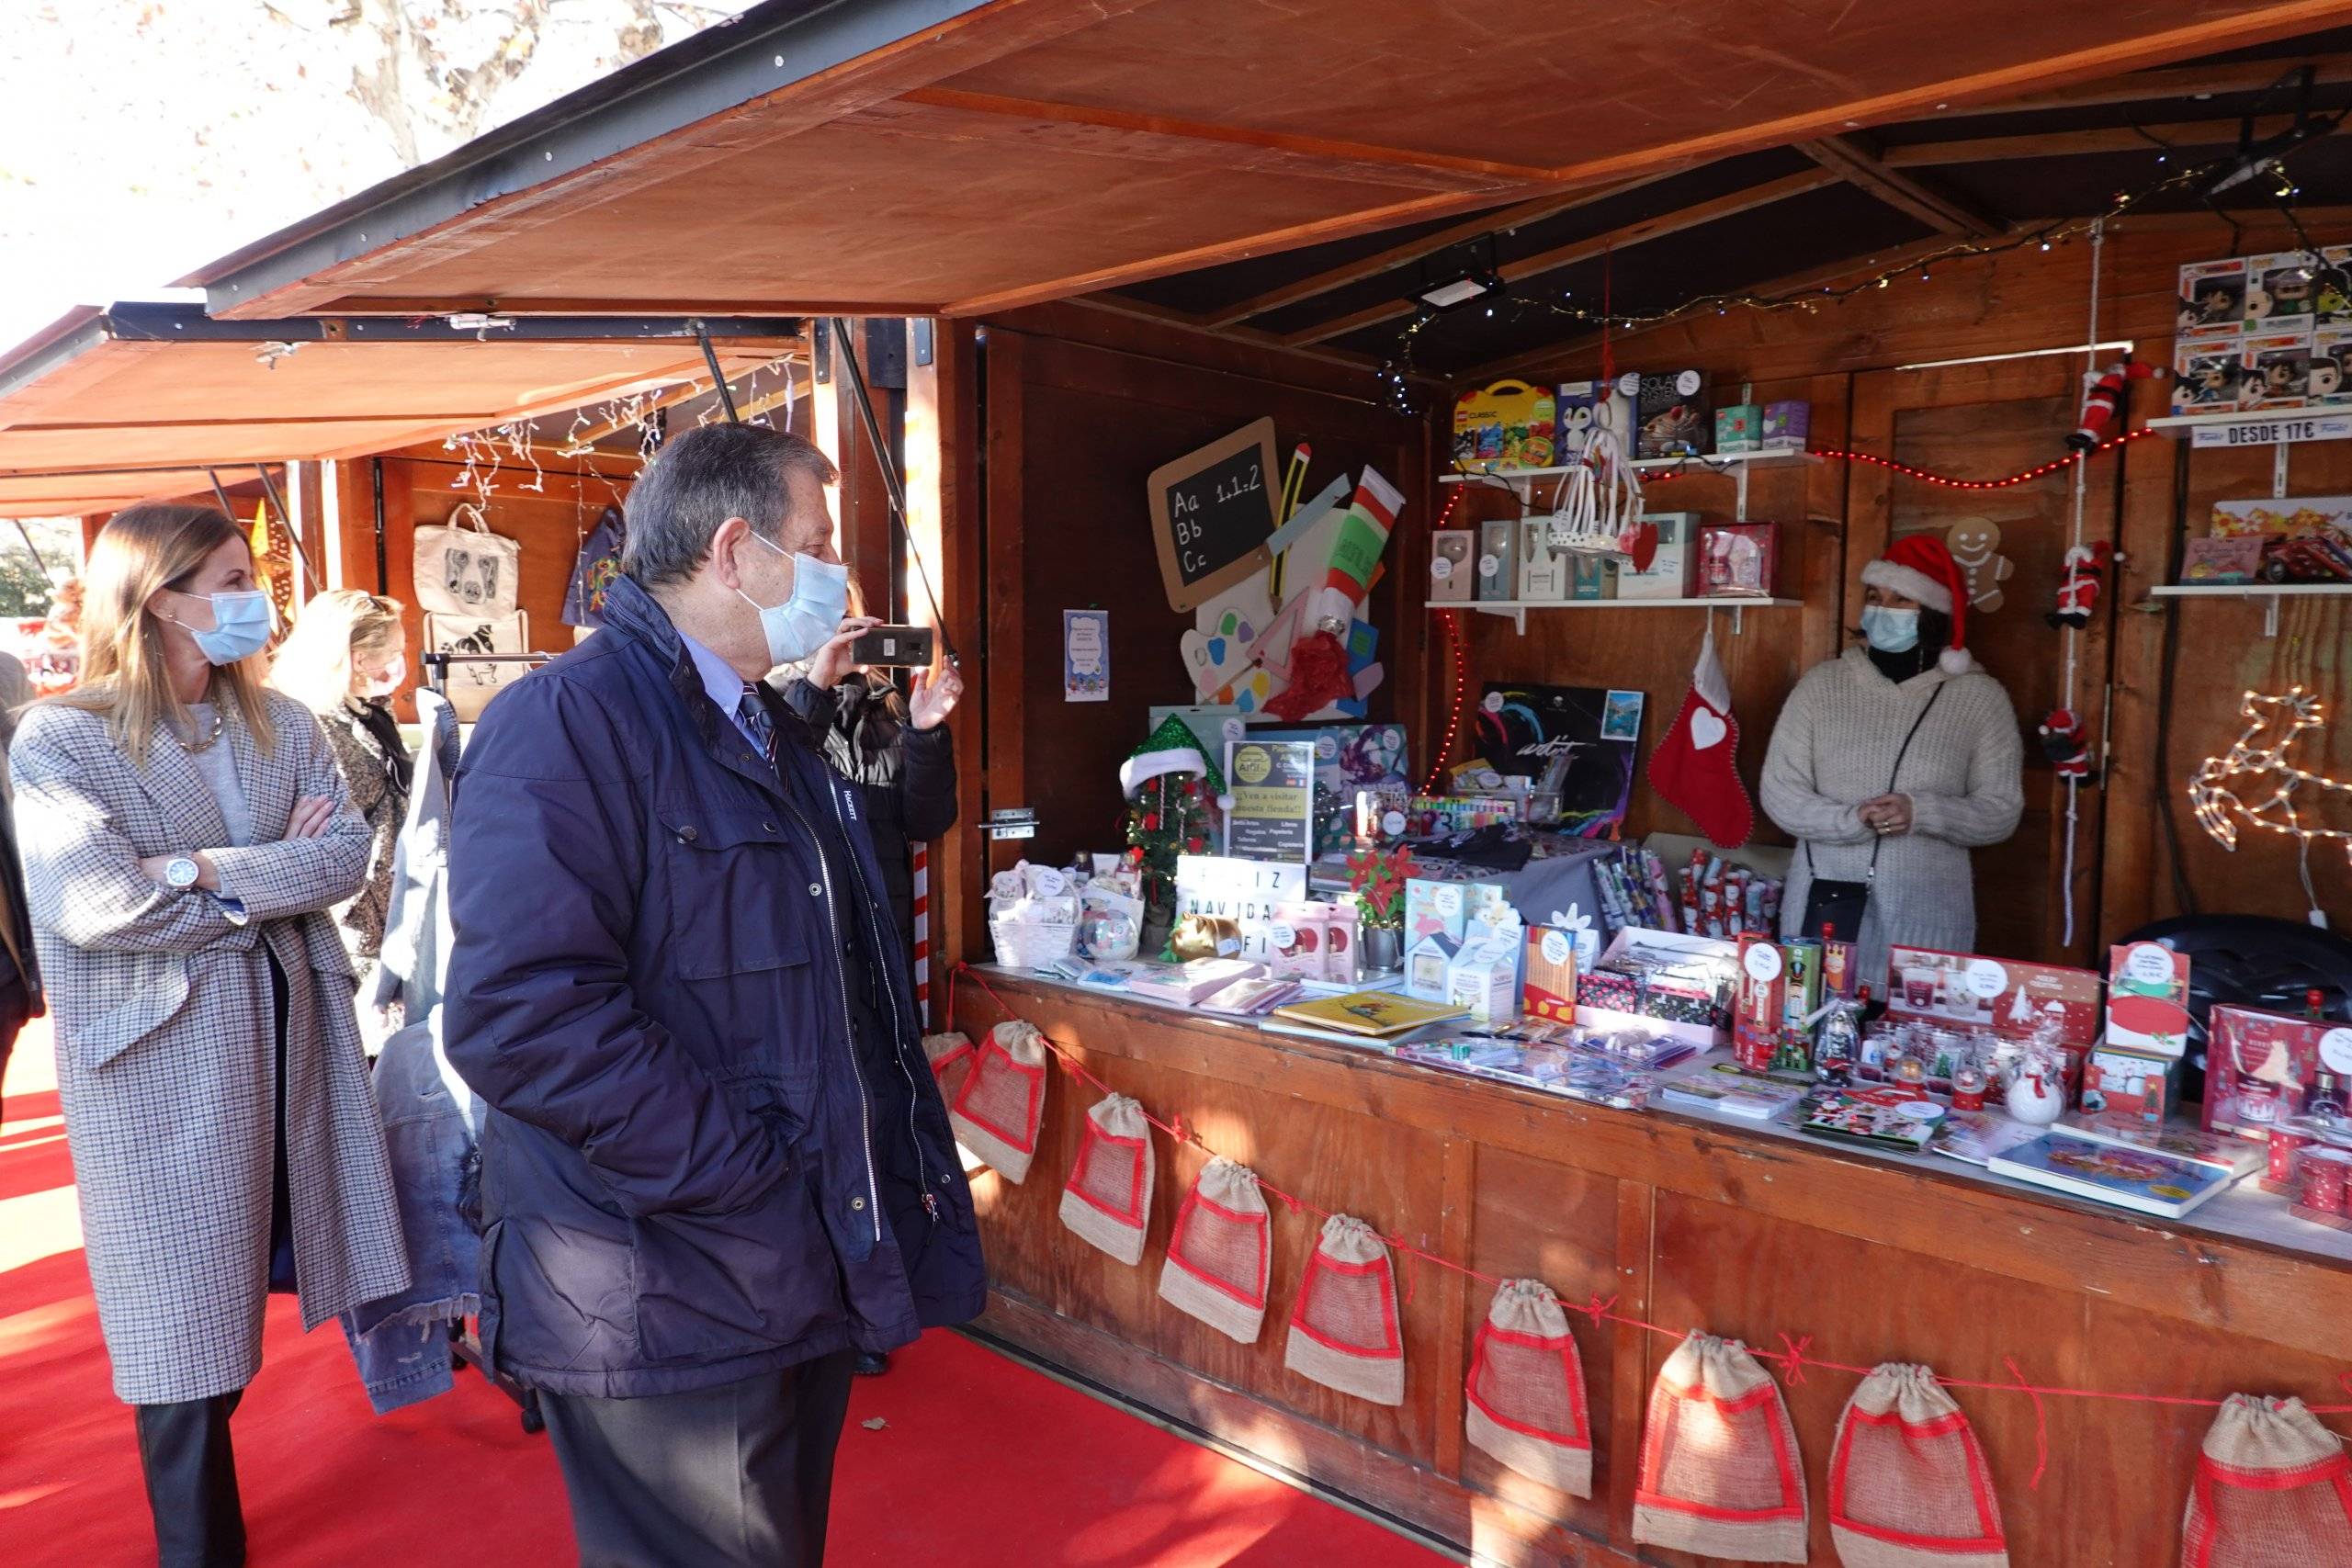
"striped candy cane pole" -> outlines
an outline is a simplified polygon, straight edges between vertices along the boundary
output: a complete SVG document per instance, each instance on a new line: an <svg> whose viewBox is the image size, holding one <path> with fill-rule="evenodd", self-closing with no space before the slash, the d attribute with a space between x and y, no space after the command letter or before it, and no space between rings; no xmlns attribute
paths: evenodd
<svg viewBox="0 0 2352 1568"><path fill-rule="evenodd" d="M912 954L918 1021L927 1030L934 1027L931 1009L930 959L931 952L928 883L928 844L919 842L912 846L911 881Z"/></svg>

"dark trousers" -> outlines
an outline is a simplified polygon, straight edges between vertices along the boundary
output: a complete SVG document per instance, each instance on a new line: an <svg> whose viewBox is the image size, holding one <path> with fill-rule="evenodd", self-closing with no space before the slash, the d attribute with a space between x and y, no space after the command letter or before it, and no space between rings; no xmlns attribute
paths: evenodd
<svg viewBox="0 0 2352 1568"><path fill-rule="evenodd" d="M246 1562L246 1541L228 1420L243 1396L240 1391L198 1401L134 1406L141 1457L156 1533L160 1568L239 1568Z"/></svg>
<svg viewBox="0 0 2352 1568"><path fill-rule="evenodd" d="M237 1568L246 1561L246 1542L229 1422L243 1395L240 1390L201 1400L133 1406L141 1461L157 1539L161 1568ZM268 1240L271 1292L292 1292L295 1285L285 1131L287 1021L290 994L286 976L273 954L269 959L275 1012L277 1065L272 1208Z"/></svg>
<svg viewBox="0 0 2352 1568"><path fill-rule="evenodd" d="M845 1349L815 1360L711 1389L639 1398L540 1394L540 1404L569 1494L582 1568L817 1568L822 1563L835 1453L846 1414L854 1353Z"/></svg>

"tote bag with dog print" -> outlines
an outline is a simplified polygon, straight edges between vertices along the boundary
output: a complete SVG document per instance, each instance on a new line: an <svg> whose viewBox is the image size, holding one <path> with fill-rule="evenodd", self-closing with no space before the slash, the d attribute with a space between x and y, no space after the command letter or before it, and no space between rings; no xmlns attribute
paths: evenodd
<svg viewBox="0 0 2352 1568"><path fill-rule="evenodd" d="M464 502L452 512L449 524L414 528L413 566L414 596L420 608L430 613L498 620L514 615L518 606L519 543L491 531L479 507Z"/></svg>

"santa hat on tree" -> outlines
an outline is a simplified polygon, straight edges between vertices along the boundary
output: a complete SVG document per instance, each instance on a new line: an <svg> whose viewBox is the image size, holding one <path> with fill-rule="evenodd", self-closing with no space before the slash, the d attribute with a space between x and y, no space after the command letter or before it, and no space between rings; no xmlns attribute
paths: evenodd
<svg viewBox="0 0 2352 1568"><path fill-rule="evenodd" d="M1119 775L1124 793L1131 796L1149 780L1171 774L1185 774L1206 780L1210 795L1222 795L1224 787L1220 773L1205 754L1196 736L1179 716L1171 714L1121 763Z"/></svg>
<svg viewBox="0 0 2352 1568"><path fill-rule="evenodd" d="M1905 596L1949 616L1951 626L1950 641L1938 660L1947 674L1961 674L1976 667L1965 646L1965 615L1969 595L1965 577L1941 536L1917 532L1896 539L1884 554L1863 568L1862 583Z"/></svg>

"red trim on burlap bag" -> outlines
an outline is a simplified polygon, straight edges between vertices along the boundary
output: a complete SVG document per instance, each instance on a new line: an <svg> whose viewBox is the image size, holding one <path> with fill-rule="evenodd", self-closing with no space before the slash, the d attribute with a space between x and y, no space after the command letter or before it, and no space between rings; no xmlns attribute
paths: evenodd
<svg viewBox="0 0 2352 1568"><path fill-rule="evenodd" d="M1632 1534L1636 1542L1737 1561L1801 1563L1807 1562L1807 1505L1794 1433L1778 1388L1743 1344L1695 1331L1667 1359L1653 1388L1646 1415Z"/></svg>
<svg viewBox="0 0 2352 1568"><path fill-rule="evenodd" d="M2202 1445L2184 1517L2181 1568L2269 1568L2275 1564L2352 1563L2352 1456L2299 1400L2235 1395L2227 1399Z"/></svg>
<svg viewBox="0 0 2352 1568"><path fill-rule="evenodd" d="M968 1076L977 1053L972 1042L964 1033L952 1032L923 1036L922 1044L933 1077L944 1102L952 1105Z"/></svg>
<svg viewBox="0 0 2352 1568"><path fill-rule="evenodd" d="M1112 1094L1088 1111L1083 1140L1060 1201L1059 1215L1066 1227L1125 1264L1139 1264L1145 1245L1154 1156L1141 1107L1133 1098Z"/></svg>
<svg viewBox="0 0 2352 1568"><path fill-rule="evenodd" d="M1865 1378L1841 1414L1828 1478L1828 1506L1833 1540L1844 1568L2008 1568L2006 1540L1984 1456L1963 1413L1927 1367L1886 1362Z"/></svg>
<svg viewBox="0 0 2352 1568"><path fill-rule="evenodd" d="M1580 1356L1555 1295L1539 1280L1504 1280L1476 1337L1464 1389L1466 1441L1518 1473L1581 1499L1591 1495L1591 1433Z"/></svg>
<svg viewBox="0 0 2352 1568"><path fill-rule="evenodd" d="M1036 1149L1047 1077L1047 1049L1038 1030L1022 1021L998 1024L977 1053L973 1066L951 1107L950 1115L958 1141L1009 1181L1018 1184L1024 1179Z"/></svg>
<svg viewBox="0 0 2352 1568"><path fill-rule="evenodd" d="M1327 1218L1317 1247L1310 1257L1292 1315L1284 1359L1286 1367L1335 1390L1377 1404L1396 1405L1403 1401L1404 1361L1393 1272L1386 1247L1364 1221L1342 1214Z"/></svg>
<svg viewBox="0 0 2352 1568"><path fill-rule="evenodd" d="M1174 1223L1159 1286L1162 1299L1243 1345L1254 1344L1260 1336L1267 1305L1271 1260L1271 1229L1268 1213L1254 1173L1227 1157L1212 1157L1183 1201Z"/></svg>

